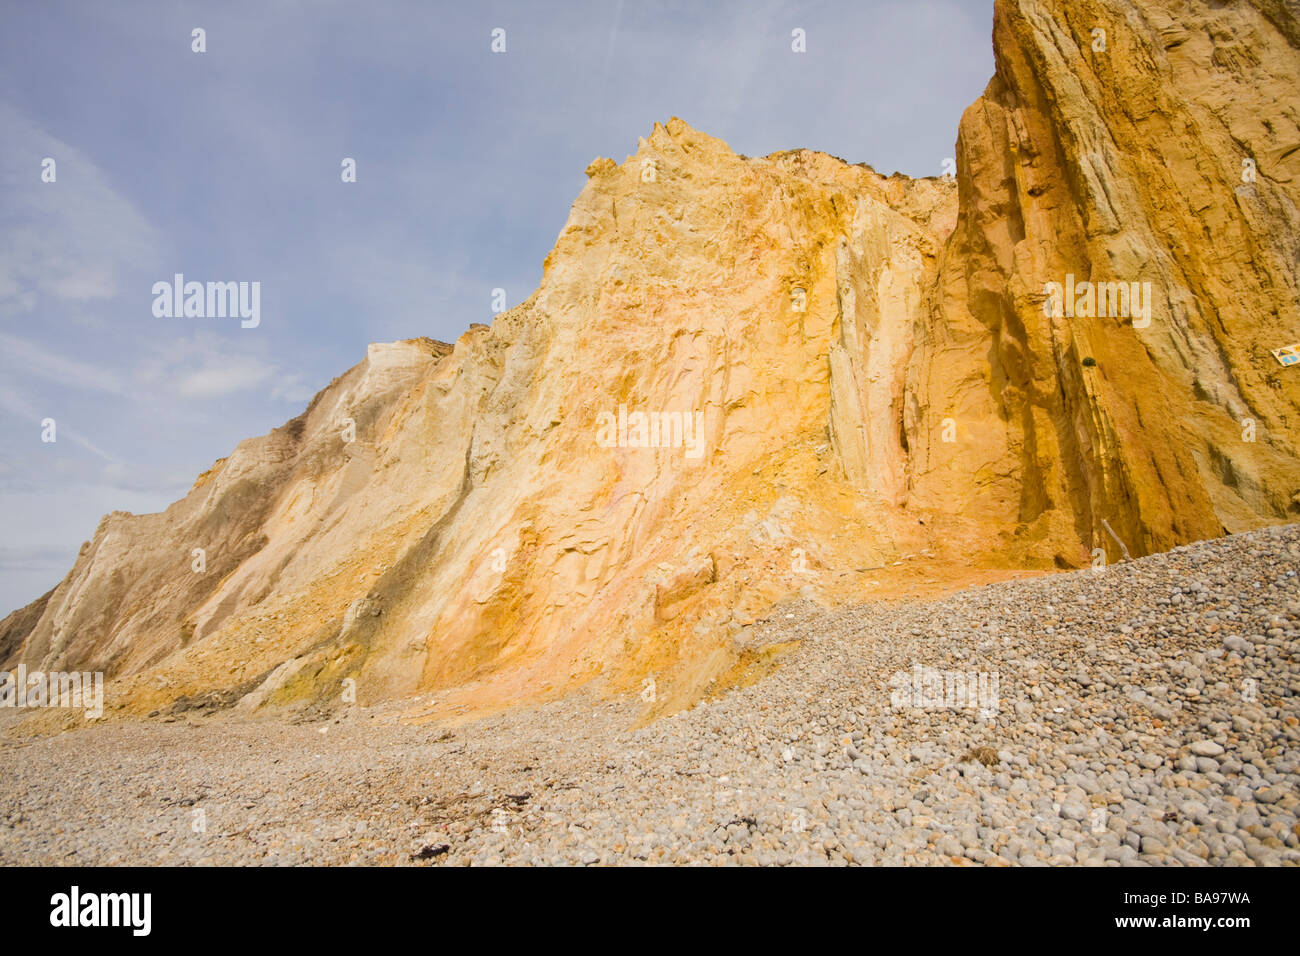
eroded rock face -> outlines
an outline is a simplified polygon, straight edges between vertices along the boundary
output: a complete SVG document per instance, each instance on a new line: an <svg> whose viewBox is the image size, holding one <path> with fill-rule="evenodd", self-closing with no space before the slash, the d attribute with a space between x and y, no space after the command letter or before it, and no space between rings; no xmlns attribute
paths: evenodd
<svg viewBox="0 0 1300 956"><path fill-rule="evenodd" d="M969 343L950 363L955 379L990 378L991 390L959 389L951 398L989 439L938 456L936 470L988 468L990 494L978 491L981 505L1000 503L1003 520L1024 522L1027 535L1064 538L1072 533L1118 556L1104 520L1135 555L1168 548L1183 541L1295 518L1298 378L1276 364L1268 351L1300 339L1297 286L1300 275L1299 184L1296 13L1282 4L1046 2L1010 0L998 4L994 32L998 71L982 98L967 111L960 128L961 222L945 253L929 349ZM1151 313L1138 319L1044 313L1045 287L1074 281L1150 283ZM914 456L918 476L932 468L925 446ZM925 384L936 366L922 365L917 380Z"/></svg>
<svg viewBox="0 0 1300 956"><path fill-rule="evenodd" d="M596 159L532 298L449 346L423 339L377 346L284 428L242 444L161 515L108 515L56 591L0 623L5 665L109 671L108 711L146 712L207 694L257 705L336 697L352 685L361 701L435 690L443 710L549 696L597 678L608 691L655 687L646 700L670 710L734 670L751 622L793 593L829 603L949 587L1017 571L1086 565L1100 549L1112 560L1298 516L1300 369L1281 369L1267 350L1298 341L1300 28L1285 3L1002 0L993 27L998 73L960 124L957 181L888 177L806 149L749 160L676 118L659 126L623 164ZM1138 284L1127 309L1109 284L1089 304L1082 283Z"/></svg>

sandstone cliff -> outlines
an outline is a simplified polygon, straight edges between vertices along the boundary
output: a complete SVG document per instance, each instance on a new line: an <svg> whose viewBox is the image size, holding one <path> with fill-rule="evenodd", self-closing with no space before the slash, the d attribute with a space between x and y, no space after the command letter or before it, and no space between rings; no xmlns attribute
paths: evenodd
<svg viewBox="0 0 1300 956"><path fill-rule="evenodd" d="M604 691L643 690L655 709L668 709L766 666L777 649L751 646L748 624L793 593L829 603L949 587L1022 572L1135 556L1300 515L1300 369L1281 369L1268 350L1299 341L1300 25L1285 2L1224 5L1197 0L999 0L994 27L997 74L960 123L956 181L885 176L808 149L748 159L676 118L656 127L624 163L596 159L531 298L448 346L425 339L376 346L286 427L242 444L161 515L108 515L57 589L0 623L0 666L107 670L109 712L337 699L351 677L360 701L432 691L426 705L441 712L552 695L595 679ZM1149 284L1150 315L1082 295L1053 303L1049 283L1079 291L1085 283Z"/></svg>

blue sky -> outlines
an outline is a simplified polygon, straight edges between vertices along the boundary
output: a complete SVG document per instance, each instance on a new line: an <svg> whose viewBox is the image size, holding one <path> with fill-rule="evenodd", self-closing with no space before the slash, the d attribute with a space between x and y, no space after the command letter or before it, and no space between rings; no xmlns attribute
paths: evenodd
<svg viewBox="0 0 1300 956"><path fill-rule="evenodd" d="M509 306L528 297L596 155L623 160L655 123L676 115L748 156L804 146L914 176L938 175L954 148L958 119L992 76L992 0L854 0L820 3L711 2L396 3L314 2L6 2L0 15L0 616L57 584L107 511L156 512L186 492L195 476L238 444L297 415L315 392L363 357L367 343L424 335L452 342L472 322L490 322L492 289L505 288ZM261 324L245 330L237 319L154 317L152 286L178 272L188 279L261 282ZM343 157L357 160L357 183L339 180ZM506 53L490 52L492 29L505 29ZM790 51L794 28L806 31L807 53ZM57 442L41 442L44 418L56 420ZM190 50L195 27L206 30L206 53ZM56 182L40 181L45 157L56 160Z"/></svg>

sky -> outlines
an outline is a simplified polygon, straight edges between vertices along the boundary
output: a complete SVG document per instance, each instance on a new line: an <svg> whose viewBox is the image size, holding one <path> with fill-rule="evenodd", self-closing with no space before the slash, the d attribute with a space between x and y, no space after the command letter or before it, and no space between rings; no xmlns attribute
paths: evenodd
<svg viewBox="0 0 1300 956"><path fill-rule="evenodd" d="M505 289L507 308L527 299L597 155L623 161L655 124L676 115L750 157L803 146L913 177L939 175L954 151L958 120L992 77L992 0L845 0L841 2L426 2L222 2L0 0L0 616L35 599L61 580L105 513L161 511L242 439L265 433L301 413L314 393L364 357L367 343L421 336L453 342L472 322L491 322L493 289ZM153 287L178 273L188 281L260 282L260 320L155 315ZM343 159L356 160L356 182L342 182ZM803 30L805 53L792 50L794 30ZM504 30L504 52L493 52L494 30Z"/></svg>

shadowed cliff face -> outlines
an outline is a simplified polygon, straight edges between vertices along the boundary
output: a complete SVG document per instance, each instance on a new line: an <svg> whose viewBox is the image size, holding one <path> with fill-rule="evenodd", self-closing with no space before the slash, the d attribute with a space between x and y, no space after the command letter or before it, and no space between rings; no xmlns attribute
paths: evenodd
<svg viewBox="0 0 1300 956"><path fill-rule="evenodd" d="M1000 2L994 28L998 74L962 120L958 146L962 220L945 254L932 334L937 341L976 342L956 359L962 377L990 374L993 387L968 413L979 422L1002 421L989 448L962 446L937 467L970 472L993 457L997 492L1003 520L1025 522L1027 533L1079 537L1118 556L1105 520L1135 555L1265 522L1291 520L1297 514L1296 411L1300 385L1268 352L1300 339L1297 292L1300 239L1296 226L1300 167L1295 16L1279 5ZM1071 275L1077 283L1150 283L1150 319L1104 316L1106 300L1064 315L1063 302L1045 303L1047 283L1067 284Z"/></svg>
<svg viewBox="0 0 1300 956"><path fill-rule="evenodd" d="M956 182L887 177L807 149L751 160L677 119L656 127L623 164L596 159L532 298L449 346L422 339L377 346L284 428L242 444L164 514L107 516L62 585L0 624L3 665L108 671L107 711L142 713L197 699L218 706L337 700L353 684L360 701L431 691L442 712L553 695L594 679L607 691L640 690L655 710L670 709L768 664L775 649L753 646L749 625L791 594L830 603L952 587L1027 570L1077 566L1294 518L1300 508L1299 369L1281 369L1268 350L1298 342L1300 29L1285 4L1010 0L998 4L994 28L997 74L960 124Z"/></svg>

